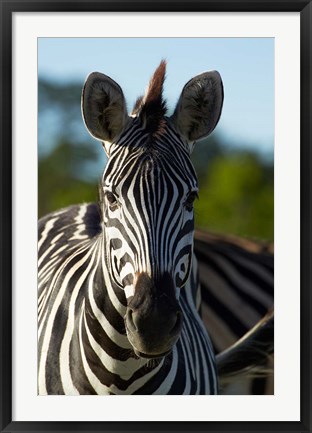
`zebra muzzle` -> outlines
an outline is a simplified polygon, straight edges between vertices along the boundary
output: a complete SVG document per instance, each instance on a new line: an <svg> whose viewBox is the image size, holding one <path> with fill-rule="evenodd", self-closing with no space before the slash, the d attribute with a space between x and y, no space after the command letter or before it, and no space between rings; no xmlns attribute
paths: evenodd
<svg viewBox="0 0 312 433"><path fill-rule="evenodd" d="M138 279L135 289L135 293L128 306L125 318L125 322L128 338L137 355L148 358L163 356L169 353L180 336L183 318L181 309L176 298L172 280L167 277L161 282L171 282L164 287L157 284L146 274L141 274Z"/></svg>

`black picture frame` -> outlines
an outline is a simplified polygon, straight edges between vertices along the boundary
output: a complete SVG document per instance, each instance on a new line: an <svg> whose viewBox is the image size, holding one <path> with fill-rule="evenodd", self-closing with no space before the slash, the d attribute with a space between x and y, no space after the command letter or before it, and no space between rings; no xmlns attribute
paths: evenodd
<svg viewBox="0 0 312 433"><path fill-rule="evenodd" d="M0 159L1 169L1 193L0 202L1 216L0 223L1 245L0 278L1 284L0 297L1 319L1 364L0 369L1 379L0 396L1 418L1 432L111 432L183 432L200 431L219 432L223 431L274 432L296 431L305 432L312 432L311 413L311 323L310 319L311 303L311 177L310 172L311 166L311 58L312 45L311 40L312 6L310 0L206 0L198 1L170 0L162 1L127 0L59 1L25 0L16 1L10 0L0 0L1 10L1 85L0 93L1 115L0 129L1 133ZM12 238L12 19L14 12L97 12L95 11L134 12L192 12L196 11L235 12L300 12L301 46L300 50L301 84L300 94L301 100L301 188L300 192L301 202L301 319L301 414L299 422L76 422L32 422L12 421Z"/></svg>

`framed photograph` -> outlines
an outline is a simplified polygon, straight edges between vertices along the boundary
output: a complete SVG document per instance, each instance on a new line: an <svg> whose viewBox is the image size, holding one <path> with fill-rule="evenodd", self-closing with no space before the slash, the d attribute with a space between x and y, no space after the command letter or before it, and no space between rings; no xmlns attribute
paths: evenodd
<svg viewBox="0 0 312 433"><path fill-rule="evenodd" d="M1 0L1 176L1 411L1 431L121 431L311 431L311 412L310 233L311 49L311 1L265 1L143 2L14 2ZM121 248L116 233L124 233L118 224L112 229L112 220L121 221L121 203L134 205L139 190L145 202L139 222L125 211L131 230L142 234L142 244L150 245L140 224L149 219L149 209L157 202L154 212L163 223L161 234L171 209L165 202L166 192L159 194L166 179L152 192L148 178L176 179L171 195L179 197L185 228L198 191L197 184L176 175L161 178L159 167L166 167L157 149L152 167L144 158L130 176L134 185L137 171L143 174L136 190L127 182L127 195L118 194L108 175L100 180L99 207L83 205L60 211L73 203L96 201L96 185L108 160L113 169L125 146L119 146L124 134L128 141L144 125L151 147L170 138L187 158L182 167L187 167L190 152L198 176L201 200L194 204L196 229L212 228L212 232L270 240L261 250L266 259L275 247L271 278L265 270L266 290L244 309L229 289L221 289L226 302L220 306L221 288L215 273L238 280L238 274L217 260L207 278L215 279L215 290L202 298L202 317L209 330L211 316L220 334L210 336L217 354L239 339L235 326L235 309L243 311L238 327L243 336L272 304L274 287L274 374L269 382L251 381L243 388L231 385L225 392L214 392L214 364L201 363L194 349L194 357L184 354L192 352L192 337L205 347L192 325L181 325L185 300L175 303L195 266L184 240L173 273L160 271L156 282L148 274L150 257L133 245L140 242L132 233L123 244L129 260L117 254ZM101 313L96 288L79 304L83 274L77 279L69 263L93 274L94 288L98 283L90 266L97 256L95 246L83 248L103 228L112 255L103 266L103 274L111 270L107 292L114 309L120 304L126 327L126 336L120 334L106 353L97 341L100 329L89 324L95 317L106 326L107 339L119 325L117 314L108 320ZM46 281L56 273L46 258L72 273L73 286L65 313L63 309L67 275L59 276L60 286L49 307ZM176 376L184 369L184 385L158 383L151 388L141 378L164 368L171 372L177 358ZM145 291L153 292L158 282L172 288L173 299L165 292L166 303L156 299L159 319ZM204 242L215 242L198 233L194 246L198 251L198 266L205 266ZM89 349L97 353L108 374L97 374L95 358L90 362ZM242 283L244 299L252 299L256 283ZM210 121L201 118L200 104L210 104ZM79 354L74 350L76 338L90 342ZM61 244L69 217L76 225ZM193 372L205 379L201 388L191 381ZM80 241L71 259L58 251L69 250ZM247 183L253 206L241 195ZM123 285L125 296L113 291L114 285ZM122 374L110 360L119 358L116 366L129 369ZM237 254L244 245L232 239ZM256 242L244 246L254 255ZM249 255L236 262L246 267ZM49 232L63 220L60 232ZM202 102L202 98L208 88L210 100ZM160 261L153 246L153 263ZM147 326L158 329L156 342L154 334ZM130 245L139 250L131 257ZM174 167L174 152L168 170ZM259 284L260 270L254 270ZM193 144L204 137L195 150ZM73 323L79 323L76 335ZM85 373L79 373L79 361ZM144 97L135 100L146 89ZM227 200L228 210L222 205Z"/></svg>

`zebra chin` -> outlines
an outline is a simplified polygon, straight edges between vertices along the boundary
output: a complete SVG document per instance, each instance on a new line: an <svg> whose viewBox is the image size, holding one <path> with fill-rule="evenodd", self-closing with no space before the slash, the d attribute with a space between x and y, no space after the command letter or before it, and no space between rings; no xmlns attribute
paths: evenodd
<svg viewBox="0 0 312 433"><path fill-rule="evenodd" d="M125 323L128 339L133 348L134 352L138 357L145 358L156 358L163 357L169 354L179 338L181 333L183 318L182 311L176 298L173 281L168 272L156 281L152 280L145 272L138 276L135 287L134 295L129 301L125 317Z"/></svg>
<svg viewBox="0 0 312 433"><path fill-rule="evenodd" d="M131 345L136 356L139 358L151 359L162 358L170 354L175 344L178 340L180 335L177 335L175 339L166 339L166 341L160 341L159 338L154 343L152 340L144 341L140 335L136 335L130 332L127 327L128 339Z"/></svg>
<svg viewBox="0 0 312 433"><path fill-rule="evenodd" d="M147 354L139 351L133 347L133 350L135 354L138 358L151 359L155 359L162 358L170 354L172 350L172 348L166 352L165 352L158 354L155 355L151 354Z"/></svg>

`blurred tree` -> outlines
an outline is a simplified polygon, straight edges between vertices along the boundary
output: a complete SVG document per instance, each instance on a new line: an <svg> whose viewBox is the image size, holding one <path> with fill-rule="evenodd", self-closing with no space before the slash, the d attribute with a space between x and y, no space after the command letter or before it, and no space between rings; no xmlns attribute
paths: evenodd
<svg viewBox="0 0 312 433"><path fill-rule="evenodd" d="M83 173L87 180L95 179L94 174L100 173L101 168L99 163L103 162L103 150L101 145L90 136L85 127L82 119L81 110L81 92L82 84L76 83L66 84L54 83L44 80L39 80L39 100L38 105L39 109L38 138L39 158L47 156L61 140L78 149L80 146L84 147L88 143L97 156L93 161L92 166L88 172L85 169Z"/></svg>
<svg viewBox="0 0 312 433"><path fill-rule="evenodd" d="M199 184L200 186L206 180L207 170L210 164L215 158L220 157L224 155L226 150L224 145L222 143L222 139L217 135L219 134L214 133L208 137L197 142L191 155L192 161L197 173Z"/></svg>
<svg viewBox="0 0 312 433"><path fill-rule="evenodd" d="M195 205L196 225L201 228L226 233L231 233L247 237L261 238L272 241L274 230L274 218L273 167L263 162L256 154L249 151L240 151L232 153L226 153L213 159L210 164L205 179L200 188L200 198Z"/></svg>
<svg viewBox="0 0 312 433"><path fill-rule="evenodd" d="M94 147L87 145L75 146L70 143L63 140L46 156L40 158L39 163L38 182L39 186L38 191L38 213L40 217L52 211L72 204L97 200L97 193L96 182L89 180L85 180L84 171L87 163L97 158L97 154L94 150L95 146Z"/></svg>

